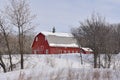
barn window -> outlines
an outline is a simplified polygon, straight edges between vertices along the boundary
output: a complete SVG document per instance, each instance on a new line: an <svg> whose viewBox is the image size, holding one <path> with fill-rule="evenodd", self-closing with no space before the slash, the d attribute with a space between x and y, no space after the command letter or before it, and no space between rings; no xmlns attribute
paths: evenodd
<svg viewBox="0 0 120 80"><path fill-rule="evenodd" d="M74 51L71 52L74 53Z"/></svg>
<svg viewBox="0 0 120 80"><path fill-rule="evenodd" d="M64 50L64 53L66 53L66 50Z"/></svg>
<svg viewBox="0 0 120 80"><path fill-rule="evenodd" d="M59 50L59 53L62 53L62 50Z"/></svg>
<svg viewBox="0 0 120 80"><path fill-rule="evenodd" d="M37 54L37 50L34 50L34 54Z"/></svg>
<svg viewBox="0 0 120 80"><path fill-rule="evenodd" d="M70 53L69 49L68 52L69 53Z"/></svg>
<svg viewBox="0 0 120 80"><path fill-rule="evenodd" d="M75 52L78 53L78 51Z"/></svg>
<svg viewBox="0 0 120 80"><path fill-rule="evenodd" d="M38 41L38 37L36 37L36 41Z"/></svg>

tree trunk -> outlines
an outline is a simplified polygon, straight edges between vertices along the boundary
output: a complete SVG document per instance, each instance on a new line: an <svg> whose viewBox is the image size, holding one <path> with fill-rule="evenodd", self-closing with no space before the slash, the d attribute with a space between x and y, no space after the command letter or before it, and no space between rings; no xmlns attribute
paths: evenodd
<svg viewBox="0 0 120 80"><path fill-rule="evenodd" d="M4 34L7 47L9 56L10 62L10 66L11 72L13 70L12 63L11 51L9 45L8 39L6 33Z"/></svg>
<svg viewBox="0 0 120 80"><path fill-rule="evenodd" d="M24 69L24 64L23 53L21 53L21 69Z"/></svg>
<svg viewBox="0 0 120 80"><path fill-rule="evenodd" d="M82 65L83 63L83 61L81 52L80 51L81 63Z"/></svg>
<svg viewBox="0 0 120 80"><path fill-rule="evenodd" d="M19 41L19 52L21 56L21 69L25 68L23 66L23 57L22 44L22 38L21 29L19 25L18 29L19 39L18 43Z"/></svg>
<svg viewBox="0 0 120 80"><path fill-rule="evenodd" d="M97 68L97 53L94 53L94 68Z"/></svg>
<svg viewBox="0 0 120 80"><path fill-rule="evenodd" d="M3 70L6 74L7 71L4 63L2 59L2 56L0 54L0 59L1 63L0 64L3 69Z"/></svg>
<svg viewBox="0 0 120 80"><path fill-rule="evenodd" d="M105 54L105 64L104 65L106 69L107 66L107 54Z"/></svg>
<svg viewBox="0 0 120 80"><path fill-rule="evenodd" d="M23 27L21 27L21 50L22 48L21 57L21 69L25 68L24 67L24 60L23 56L24 52L24 36Z"/></svg>
<svg viewBox="0 0 120 80"><path fill-rule="evenodd" d="M108 55L108 68L110 68L111 60L111 55Z"/></svg>
<svg viewBox="0 0 120 80"><path fill-rule="evenodd" d="M100 68L101 64L100 57L100 53L99 56L99 64L98 68Z"/></svg>

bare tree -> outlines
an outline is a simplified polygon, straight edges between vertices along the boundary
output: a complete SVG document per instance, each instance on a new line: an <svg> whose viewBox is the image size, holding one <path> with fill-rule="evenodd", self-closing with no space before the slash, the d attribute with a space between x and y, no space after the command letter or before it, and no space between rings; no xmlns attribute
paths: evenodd
<svg viewBox="0 0 120 80"><path fill-rule="evenodd" d="M115 54L116 54L120 52L120 43L119 45L120 41L120 29L119 24L111 24L110 27L110 31L107 37L108 41L107 39L105 43L106 43L105 49L106 47L105 61L105 66L104 64L105 68L110 68L111 64L110 66L111 62L111 59L114 53Z"/></svg>
<svg viewBox="0 0 120 80"><path fill-rule="evenodd" d="M34 16L31 15L29 5L26 0L11 0L10 4L7 8L6 11L7 9L7 14L11 23L13 24L13 26L17 27L18 31L18 38L19 48L19 52L21 55L21 69L25 68L24 67L23 63L24 61L23 57L24 51L24 45L25 41L24 43L25 33L27 32L33 28L32 26L31 28L32 19L33 21Z"/></svg>
<svg viewBox="0 0 120 80"><path fill-rule="evenodd" d="M106 36L109 31L109 28L106 26L105 19L98 15L92 15L90 19L85 20L85 22L81 22L80 25L81 23L80 27L77 28L74 34L78 35L77 38L77 39L80 45L81 43L80 41L84 41L84 43L81 44L83 45L89 47L95 52L93 52L94 54L94 68L101 67L99 66L100 64L100 53L103 53L104 45L104 39L106 39Z"/></svg>
<svg viewBox="0 0 120 80"><path fill-rule="evenodd" d="M8 38L8 34L7 29L8 31L8 26L6 24L8 23L5 22L5 18L2 17L2 14L0 14L0 28L1 34L2 34L5 41L5 44L7 48L7 52L9 55L10 62L10 66L11 72L13 70L12 66L12 62L11 51ZM1 58L1 62L4 66L2 59L2 55Z"/></svg>

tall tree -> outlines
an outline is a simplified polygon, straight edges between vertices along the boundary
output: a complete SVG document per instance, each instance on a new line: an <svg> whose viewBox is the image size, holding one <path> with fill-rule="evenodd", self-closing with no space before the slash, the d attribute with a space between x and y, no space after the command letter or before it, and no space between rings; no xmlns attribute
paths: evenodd
<svg viewBox="0 0 120 80"><path fill-rule="evenodd" d="M100 64L100 53L102 53L103 43L104 43L103 39L105 38L106 39L105 37L109 31L109 30L106 26L106 24L104 18L102 18L98 15L92 15L90 19L86 19L85 22L81 22L80 25L81 26L77 28L75 34L79 35L78 36L77 38L78 42L81 43L81 42L78 41L81 41L81 40L84 41L84 46L90 47L94 52L93 51L94 55L94 68L101 67L97 65ZM99 56L99 60L98 58Z"/></svg>
<svg viewBox="0 0 120 80"><path fill-rule="evenodd" d="M23 53L24 55L24 45L25 41L24 43L25 33L27 32L33 28L31 25L32 21L34 17L35 16L31 15L30 8L28 3L27 0L11 0L10 3L11 4L7 7L6 11L7 9L7 14L9 18L9 20L13 25L13 26L17 27L18 31L17 29L18 33L18 38L19 48L19 52L21 55L21 69L25 68L24 67L23 63L24 65Z"/></svg>

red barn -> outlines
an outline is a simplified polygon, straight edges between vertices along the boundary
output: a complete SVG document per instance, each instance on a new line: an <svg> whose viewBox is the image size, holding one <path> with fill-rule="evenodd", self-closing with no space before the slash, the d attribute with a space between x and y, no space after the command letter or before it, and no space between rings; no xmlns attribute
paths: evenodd
<svg viewBox="0 0 120 80"><path fill-rule="evenodd" d="M45 32L40 32L34 39L32 46L32 53L35 54L52 54L67 53L76 53L80 52L80 48L78 47L77 42L74 38L72 34L64 33L59 33Z"/></svg>

